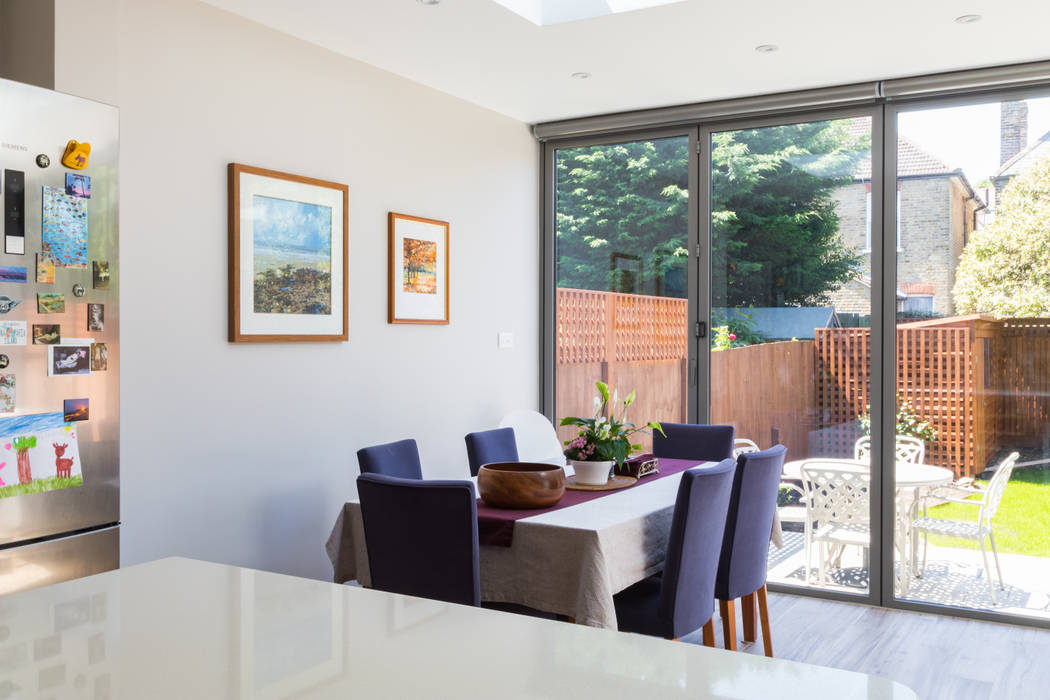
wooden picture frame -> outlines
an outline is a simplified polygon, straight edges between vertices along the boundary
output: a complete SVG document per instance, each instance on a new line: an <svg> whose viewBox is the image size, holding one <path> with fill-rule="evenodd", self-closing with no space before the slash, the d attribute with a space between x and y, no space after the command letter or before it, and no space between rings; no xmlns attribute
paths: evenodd
<svg viewBox="0 0 1050 700"><path fill-rule="evenodd" d="M414 324L447 325L450 321L450 226L448 222L392 212L388 213L388 324Z"/></svg>
<svg viewBox="0 0 1050 700"><path fill-rule="evenodd" d="M348 185L234 163L228 164L229 291L229 342L288 342L347 341L349 336L349 251L348 222L349 198Z"/></svg>

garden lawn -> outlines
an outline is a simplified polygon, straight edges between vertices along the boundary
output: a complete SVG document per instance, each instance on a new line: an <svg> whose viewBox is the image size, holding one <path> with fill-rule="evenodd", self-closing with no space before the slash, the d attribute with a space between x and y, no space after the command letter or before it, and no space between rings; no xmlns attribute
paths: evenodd
<svg viewBox="0 0 1050 700"><path fill-rule="evenodd" d="M1050 557L1050 469L1026 469L1015 471L1006 487L1004 495L993 522L993 532L999 552L1045 557ZM951 503L929 508L929 517L975 522L980 507ZM976 542L931 535L930 542L936 545L975 549L979 548ZM987 487L987 482L979 479L981 487Z"/></svg>

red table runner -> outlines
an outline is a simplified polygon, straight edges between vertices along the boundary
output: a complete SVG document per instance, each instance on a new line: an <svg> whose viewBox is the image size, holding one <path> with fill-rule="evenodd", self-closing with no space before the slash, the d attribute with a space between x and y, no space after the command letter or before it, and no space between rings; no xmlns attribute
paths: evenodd
<svg viewBox="0 0 1050 700"><path fill-rule="evenodd" d="M616 493L622 493L645 483L649 483L665 477L680 473L688 469L704 464L704 461L663 458L658 459L659 474L643 477L634 485L617 490L601 491L566 490L564 495L558 503L550 507L541 509L512 509L494 508L486 504L479 498L477 502L479 544L486 545L509 547L512 542L515 521L572 506Z"/></svg>

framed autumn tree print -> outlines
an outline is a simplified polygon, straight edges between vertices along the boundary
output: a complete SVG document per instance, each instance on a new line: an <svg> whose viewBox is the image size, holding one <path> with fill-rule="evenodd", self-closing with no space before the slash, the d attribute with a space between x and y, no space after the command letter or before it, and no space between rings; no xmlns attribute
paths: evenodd
<svg viewBox="0 0 1050 700"><path fill-rule="evenodd" d="M449 222L440 221L391 212L388 216L389 248L388 323L449 324Z"/></svg>

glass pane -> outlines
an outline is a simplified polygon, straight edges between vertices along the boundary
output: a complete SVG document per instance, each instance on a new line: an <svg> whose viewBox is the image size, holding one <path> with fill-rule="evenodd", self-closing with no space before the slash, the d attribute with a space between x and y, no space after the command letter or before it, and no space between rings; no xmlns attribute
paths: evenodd
<svg viewBox="0 0 1050 700"><path fill-rule="evenodd" d="M627 418L638 425L651 421L687 421L688 354L687 349L688 136L562 149L556 151L556 365L556 418L568 416L590 417L594 414L595 381L604 381L624 397L634 389L638 396ZM637 435L644 451L651 450L651 436ZM558 428L563 441L576 435L571 427Z"/></svg>
<svg viewBox="0 0 1050 700"><path fill-rule="evenodd" d="M898 596L916 601L1047 618L1050 586L1050 180L1050 98L905 112L898 118L897 393L899 455L896 474Z"/></svg>
<svg viewBox="0 0 1050 700"><path fill-rule="evenodd" d="M871 118L856 118L714 133L712 137L712 310L710 393L712 423L734 424L737 436L763 448L779 443L789 449L780 496L782 546L770 545L768 579L775 582L857 593L868 592L869 532L869 467L854 455L866 432L870 385L870 304ZM806 500L813 509L824 509L819 520L807 513Z"/></svg>

